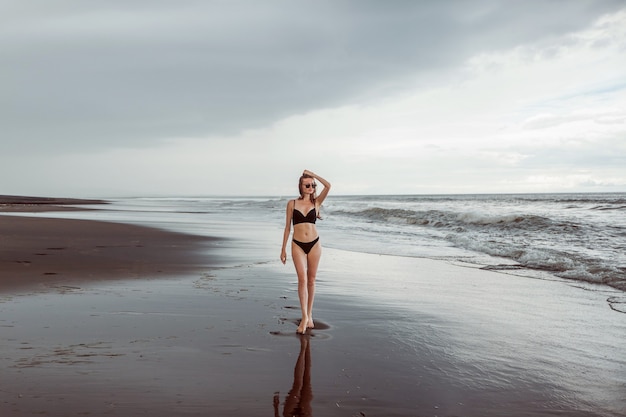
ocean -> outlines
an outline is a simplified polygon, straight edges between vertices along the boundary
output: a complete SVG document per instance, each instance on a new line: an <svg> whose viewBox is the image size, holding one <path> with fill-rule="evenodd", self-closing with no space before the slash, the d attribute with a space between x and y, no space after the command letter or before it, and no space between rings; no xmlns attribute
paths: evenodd
<svg viewBox="0 0 626 417"><path fill-rule="evenodd" d="M512 271L533 276L545 272L564 278L603 284L626 290L626 194L520 194L512 195L385 196L329 198L327 211L331 233L352 236L355 243L338 243L342 248L407 256L448 259L482 265L486 268Z"/></svg>
<svg viewBox="0 0 626 417"><path fill-rule="evenodd" d="M367 253L437 259L465 263L499 271L536 278L557 277L570 280L601 284L626 291L626 193L565 194L429 195L338 196L331 194L324 203L318 228L324 247ZM269 257L278 259L288 197L146 197L109 199L110 205L93 207L98 211L57 213L53 216L127 222L154 226L171 230L234 239L249 243L245 247L257 262Z"/></svg>
<svg viewBox="0 0 626 417"><path fill-rule="evenodd" d="M324 246L353 251L380 254L438 259L481 265L486 268L533 277L551 275L572 280L603 284L626 291L626 193L582 194L443 195L339 196L329 195L322 209L318 229ZM274 245L277 259L282 239L287 197L142 197L115 199L100 212L87 212L80 217L147 224L172 230L241 239L268 239L263 245ZM76 213L59 213L65 217L76 217Z"/></svg>

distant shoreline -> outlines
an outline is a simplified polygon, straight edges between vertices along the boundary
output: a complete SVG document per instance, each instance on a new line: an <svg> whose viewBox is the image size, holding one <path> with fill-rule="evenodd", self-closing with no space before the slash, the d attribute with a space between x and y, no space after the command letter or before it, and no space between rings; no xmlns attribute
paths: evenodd
<svg viewBox="0 0 626 417"><path fill-rule="evenodd" d="M107 200L95 199L61 198L51 197L19 196L0 195L0 212L31 212L54 211L88 210L86 208L77 208L72 206L91 205L102 205L109 204Z"/></svg>

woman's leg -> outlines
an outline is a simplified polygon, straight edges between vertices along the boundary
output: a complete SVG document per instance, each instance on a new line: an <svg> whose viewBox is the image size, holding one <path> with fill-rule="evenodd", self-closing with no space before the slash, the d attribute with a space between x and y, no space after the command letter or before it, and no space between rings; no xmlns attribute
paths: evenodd
<svg viewBox="0 0 626 417"><path fill-rule="evenodd" d="M307 261L307 328L313 328L314 326L312 312L315 293L315 284L316 276L322 251L320 242L318 241L308 254Z"/></svg>
<svg viewBox="0 0 626 417"><path fill-rule="evenodd" d="M307 324L309 322L308 313L308 302L309 296L308 289L307 266L307 256L302 249L294 243L292 243L292 257L296 271L298 280L298 293L301 309L302 319L298 328L297 332L302 334L306 332Z"/></svg>

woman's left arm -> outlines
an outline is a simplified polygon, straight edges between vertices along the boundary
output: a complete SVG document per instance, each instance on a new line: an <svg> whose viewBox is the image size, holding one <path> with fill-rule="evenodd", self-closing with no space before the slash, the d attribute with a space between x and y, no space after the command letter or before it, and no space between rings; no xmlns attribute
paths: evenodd
<svg viewBox="0 0 626 417"><path fill-rule="evenodd" d="M309 175L320 182L324 187L324 188L319 195L316 200L317 205L321 205L330 191L331 185L329 182L320 176L308 170L304 170L303 174Z"/></svg>

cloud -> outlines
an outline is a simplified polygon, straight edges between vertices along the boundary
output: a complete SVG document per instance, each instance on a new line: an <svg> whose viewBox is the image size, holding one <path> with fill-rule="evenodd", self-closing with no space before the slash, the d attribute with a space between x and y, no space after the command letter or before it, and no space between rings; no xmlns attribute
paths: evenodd
<svg viewBox="0 0 626 417"><path fill-rule="evenodd" d="M100 150L124 147L149 147L171 138L234 135L248 129L267 127L290 116L361 102L371 103L415 85L427 88L443 72L451 70L473 56L559 36L589 24L600 15L621 6L620 1L541 2L455 1L440 2L314 1L305 2L199 1L175 2L151 1L88 3L76 1L0 2L0 65L3 69L0 100L0 123L3 127L3 152L62 153L73 150Z"/></svg>
<svg viewBox="0 0 626 417"><path fill-rule="evenodd" d="M83 2L0 2L0 122L3 127L0 160L1 193L103 197L119 195L291 195L302 168L317 171L333 181L334 191L341 194L576 191L626 190L626 75L626 13L621 2L603 1L501 3L496 1L397 2L349 1L291 2L193 1L178 3L160 0L90 4Z"/></svg>

